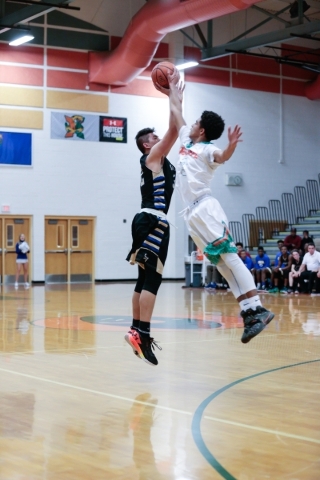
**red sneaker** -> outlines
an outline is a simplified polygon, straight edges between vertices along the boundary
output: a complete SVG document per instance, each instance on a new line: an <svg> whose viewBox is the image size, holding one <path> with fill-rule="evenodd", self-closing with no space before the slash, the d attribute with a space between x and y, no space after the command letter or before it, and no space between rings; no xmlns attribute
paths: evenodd
<svg viewBox="0 0 320 480"><path fill-rule="evenodd" d="M139 350L138 345L139 335L137 331L131 328L130 329L128 332L124 337L127 343L132 347L133 351L133 352L138 358L142 358L139 354Z"/></svg>

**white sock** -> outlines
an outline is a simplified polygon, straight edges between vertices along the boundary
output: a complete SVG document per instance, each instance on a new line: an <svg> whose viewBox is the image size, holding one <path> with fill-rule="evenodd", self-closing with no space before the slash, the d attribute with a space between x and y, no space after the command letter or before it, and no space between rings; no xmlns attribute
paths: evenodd
<svg viewBox="0 0 320 480"><path fill-rule="evenodd" d="M239 302L239 304L242 310L245 311L249 309L250 307L251 309L250 305L250 301L248 300L252 300L247 298Z"/></svg>
<svg viewBox="0 0 320 480"><path fill-rule="evenodd" d="M255 311L258 306L262 306L260 299L261 298L257 295L252 297L251 297L248 299L247 299L249 302L249 308L253 309Z"/></svg>

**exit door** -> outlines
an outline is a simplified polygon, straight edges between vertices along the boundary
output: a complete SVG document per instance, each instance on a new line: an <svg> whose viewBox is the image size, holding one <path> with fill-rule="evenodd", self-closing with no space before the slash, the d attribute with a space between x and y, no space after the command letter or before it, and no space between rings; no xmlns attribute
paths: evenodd
<svg viewBox="0 0 320 480"><path fill-rule="evenodd" d="M32 264L31 259L32 252L31 239L31 216L16 216L6 215L0 217L0 267L1 283L15 283L16 265L16 260L17 256L16 251L16 244L19 240L20 235L24 234L27 242L30 247L30 253L28 253L29 281L31 284L31 274L30 269ZM19 282L24 282L24 278L22 274L19 279Z"/></svg>
<svg viewBox="0 0 320 480"><path fill-rule="evenodd" d="M94 235L94 218L90 217L45 217L45 282L50 283L83 282L92 282L94 278L93 271L93 265L94 257L93 253Z"/></svg>

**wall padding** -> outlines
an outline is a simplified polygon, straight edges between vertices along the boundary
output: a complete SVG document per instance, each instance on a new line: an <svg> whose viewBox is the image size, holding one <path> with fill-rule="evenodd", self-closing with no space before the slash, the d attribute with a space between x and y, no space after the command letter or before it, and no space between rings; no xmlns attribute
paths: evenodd
<svg viewBox="0 0 320 480"><path fill-rule="evenodd" d="M19 106L34 107L43 107L43 89L31 89L25 88L5 86L0 86L0 104L5 105Z"/></svg>
<svg viewBox="0 0 320 480"><path fill-rule="evenodd" d="M95 95L69 92L52 90L47 90L47 99L46 104L47 108L60 109L67 110L77 110L93 112L106 113L108 112L108 97L104 95Z"/></svg>
<svg viewBox="0 0 320 480"><path fill-rule="evenodd" d="M35 129L43 129L43 111L14 109L0 108L0 127L20 128Z"/></svg>

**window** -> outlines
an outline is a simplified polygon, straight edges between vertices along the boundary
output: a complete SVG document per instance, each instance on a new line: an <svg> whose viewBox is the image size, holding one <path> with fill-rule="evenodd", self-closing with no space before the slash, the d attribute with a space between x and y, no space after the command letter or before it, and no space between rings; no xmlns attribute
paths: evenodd
<svg viewBox="0 0 320 480"><path fill-rule="evenodd" d="M7 225L6 238L6 246L9 247L13 247L14 245L14 227L12 224L8 224L10 225Z"/></svg>
<svg viewBox="0 0 320 480"><path fill-rule="evenodd" d="M78 226L72 226L72 247L79 247L79 233Z"/></svg>
<svg viewBox="0 0 320 480"><path fill-rule="evenodd" d="M57 228L57 248L63 248L64 246L64 226L62 225L58 225Z"/></svg>

